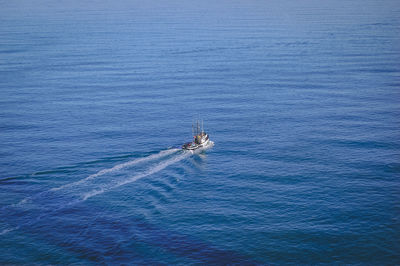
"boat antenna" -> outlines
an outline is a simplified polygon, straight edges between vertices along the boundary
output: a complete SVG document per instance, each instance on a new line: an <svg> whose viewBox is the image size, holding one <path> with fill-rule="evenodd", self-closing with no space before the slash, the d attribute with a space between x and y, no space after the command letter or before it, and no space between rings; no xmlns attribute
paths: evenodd
<svg viewBox="0 0 400 266"><path fill-rule="evenodd" d="M204 122L202 118L202 133L204 133Z"/></svg>

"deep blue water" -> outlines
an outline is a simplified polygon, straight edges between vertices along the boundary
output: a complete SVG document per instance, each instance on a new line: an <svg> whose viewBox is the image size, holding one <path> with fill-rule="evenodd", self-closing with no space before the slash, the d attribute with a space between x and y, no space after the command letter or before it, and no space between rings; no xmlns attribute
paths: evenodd
<svg viewBox="0 0 400 266"><path fill-rule="evenodd" d="M142 1L87 1L12 1L0 0L0 264L233 264L400 264L400 3L394 0L314 1ZM187 153L175 148L191 139L191 123L198 117L203 118L205 127L214 143L213 147L199 154Z"/></svg>

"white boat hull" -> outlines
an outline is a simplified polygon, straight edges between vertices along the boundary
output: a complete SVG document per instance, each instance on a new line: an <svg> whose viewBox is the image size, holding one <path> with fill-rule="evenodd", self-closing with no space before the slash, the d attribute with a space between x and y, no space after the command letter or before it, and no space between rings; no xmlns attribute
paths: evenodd
<svg viewBox="0 0 400 266"><path fill-rule="evenodd" d="M196 144L192 146L187 147L183 147L183 149L190 150L194 150L205 147L210 143L210 141L208 138L204 143L200 144Z"/></svg>

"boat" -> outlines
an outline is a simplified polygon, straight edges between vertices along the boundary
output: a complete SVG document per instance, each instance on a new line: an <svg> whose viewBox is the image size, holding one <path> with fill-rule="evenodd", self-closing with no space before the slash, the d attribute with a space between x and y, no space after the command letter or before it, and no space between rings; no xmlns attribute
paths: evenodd
<svg viewBox="0 0 400 266"><path fill-rule="evenodd" d="M182 149L187 150L196 150L205 147L210 143L209 136L204 130L203 121L202 121L201 126L200 128L200 124L198 120L196 122L196 128L193 123L192 126L193 140L194 141L183 144Z"/></svg>

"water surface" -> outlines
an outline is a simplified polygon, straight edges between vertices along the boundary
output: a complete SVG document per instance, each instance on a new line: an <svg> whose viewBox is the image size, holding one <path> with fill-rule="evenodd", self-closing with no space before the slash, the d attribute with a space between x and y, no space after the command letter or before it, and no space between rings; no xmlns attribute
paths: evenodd
<svg viewBox="0 0 400 266"><path fill-rule="evenodd" d="M149 1L119 1L110 3L67 1L0 1L0 264L58 263L161 264L315 264L319 263L358 264L400 264L399 184L400 170L400 5L395 1L216 1ZM191 122L199 116L204 119L205 128L216 145L201 154L191 154L176 148L191 138Z"/></svg>

